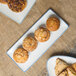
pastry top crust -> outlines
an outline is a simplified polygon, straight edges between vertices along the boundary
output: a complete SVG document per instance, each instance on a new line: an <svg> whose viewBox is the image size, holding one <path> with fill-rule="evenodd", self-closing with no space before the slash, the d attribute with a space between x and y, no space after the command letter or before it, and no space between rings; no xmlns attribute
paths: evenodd
<svg viewBox="0 0 76 76"><path fill-rule="evenodd" d="M55 71L56 75L58 75L65 69L70 65L66 63L66 62L59 58L57 58L56 61Z"/></svg>
<svg viewBox="0 0 76 76"><path fill-rule="evenodd" d="M72 67L68 67L67 69L68 73L69 76L76 76L76 72Z"/></svg>
<svg viewBox="0 0 76 76"><path fill-rule="evenodd" d="M58 75L59 76L68 76L68 72L69 71L65 70L63 72Z"/></svg>

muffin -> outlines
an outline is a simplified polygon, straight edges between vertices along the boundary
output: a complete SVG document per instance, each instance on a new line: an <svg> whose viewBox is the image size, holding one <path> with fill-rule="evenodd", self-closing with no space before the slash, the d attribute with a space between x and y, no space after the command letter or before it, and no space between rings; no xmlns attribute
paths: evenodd
<svg viewBox="0 0 76 76"><path fill-rule="evenodd" d="M35 38L40 42L44 42L48 40L50 37L50 31L49 33L48 29L41 27L37 29L34 34Z"/></svg>
<svg viewBox="0 0 76 76"><path fill-rule="evenodd" d="M8 6L11 10L15 12L19 12L23 11L27 4L26 0L8 0Z"/></svg>
<svg viewBox="0 0 76 76"><path fill-rule="evenodd" d="M50 19L49 17L46 23L46 26L49 31L54 31L58 30L58 29L60 25L60 20L58 18L54 17L50 17Z"/></svg>
<svg viewBox="0 0 76 76"><path fill-rule="evenodd" d="M0 3L7 4L7 0L0 0Z"/></svg>
<svg viewBox="0 0 76 76"><path fill-rule="evenodd" d="M37 45L37 40L35 38L31 37L26 37L23 42L23 48L28 51L30 51L30 52L36 49Z"/></svg>
<svg viewBox="0 0 76 76"><path fill-rule="evenodd" d="M28 57L28 53L25 49L21 48L19 48L14 52L13 57L13 59L18 63L23 63L27 61Z"/></svg>

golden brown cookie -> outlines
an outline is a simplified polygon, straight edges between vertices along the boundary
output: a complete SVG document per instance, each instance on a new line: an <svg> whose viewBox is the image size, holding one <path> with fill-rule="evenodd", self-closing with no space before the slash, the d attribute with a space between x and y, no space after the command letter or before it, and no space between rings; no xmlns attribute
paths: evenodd
<svg viewBox="0 0 76 76"><path fill-rule="evenodd" d="M49 31L54 31L58 30L58 29L60 26L60 20L58 18L54 17L50 17L50 19L49 17L46 23L46 26Z"/></svg>
<svg viewBox="0 0 76 76"><path fill-rule="evenodd" d="M14 53L13 56L14 60L18 63L23 63L27 61L28 57L28 52L22 48L18 48Z"/></svg>
<svg viewBox="0 0 76 76"><path fill-rule="evenodd" d="M0 0L0 3L7 4L7 0Z"/></svg>
<svg viewBox="0 0 76 76"><path fill-rule="evenodd" d="M11 10L15 12L19 12L23 11L27 4L26 0L8 0L8 6Z"/></svg>
<svg viewBox="0 0 76 76"><path fill-rule="evenodd" d="M50 37L50 31L49 33L48 29L41 27L37 29L34 34L35 38L40 42L44 42L48 40Z"/></svg>
<svg viewBox="0 0 76 76"><path fill-rule="evenodd" d="M35 38L31 37L26 37L23 42L23 48L26 49L26 50L31 52L32 51L36 49L37 45L37 40Z"/></svg>
<svg viewBox="0 0 76 76"><path fill-rule="evenodd" d="M66 62L59 58L57 58L56 61L55 70L55 74L58 75L65 69L69 66Z"/></svg>

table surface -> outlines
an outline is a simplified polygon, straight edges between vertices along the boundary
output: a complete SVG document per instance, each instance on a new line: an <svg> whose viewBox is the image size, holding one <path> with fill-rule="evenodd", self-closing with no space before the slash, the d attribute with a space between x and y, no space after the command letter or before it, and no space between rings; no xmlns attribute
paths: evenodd
<svg viewBox="0 0 76 76"><path fill-rule="evenodd" d="M46 63L48 59L52 56L57 55L68 55L75 56L76 42L76 0L37 0L34 6L29 13L22 23L23 24L18 24L7 17L1 13L0 14L0 76L42 76L40 75L44 72L46 72ZM28 30L44 13L44 12L48 10L50 8L51 8L57 12L63 19L67 21L70 27L69 28L53 45L53 46L48 49L47 51L35 64L26 72L21 71L16 65L6 54L7 50L21 37L19 36L22 36L24 32Z"/></svg>

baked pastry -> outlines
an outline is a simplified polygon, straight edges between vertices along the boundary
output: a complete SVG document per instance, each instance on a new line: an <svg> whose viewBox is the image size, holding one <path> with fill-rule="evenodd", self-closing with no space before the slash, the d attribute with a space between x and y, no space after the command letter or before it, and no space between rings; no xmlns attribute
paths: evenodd
<svg viewBox="0 0 76 76"><path fill-rule="evenodd" d="M68 76L68 74L67 70L64 70L63 72L58 75L59 76Z"/></svg>
<svg viewBox="0 0 76 76"><path fill-rule="evenodd" d="M7 0L0 0L0 3L7 4Z"/></svg>
<svg viewBox="0 0 76 76"><path fill-rule="evenodd" d="M56 75L58 75L65 69L69 66L66 62L59 58L57 58L56 61L55 71Z"/></svg>
<svg viewBox="0 0 76 76"><path fill-rule="evenodd" d="M35 38L40 42L44 42L48 40L50 37L50 31L49 33L48 29L41 27L37 29L34 34Z"/></svg>
<svg viewBox="0 0 76 76"><path fill-rule="evenodd" d="M58 18L54 17L51 17L47 19L46 26L49 31L54 31L58 30L58 29L60 25L60 20Z"/></svg>
<svg viewBox="0 0 76 76"><path fill-rule="evenodd" d="M76 63L72 64L72 66L71 66L76 72Z"/></svg>
<svg viewBox="0 0 76 76"><path fill-rule="evenodd" d="M28 57L28 52L22 48L18 48L14 53L13 56L14 60L18 63L23 63L27 61Z"/></svg>
<svg viewBox="0 0 76 76"><path fill-rule="evenodd" d="M68 74L70 76L76 76L76 71L72 70L74 69L70 67L67 68Z"/></svg>
<svg viewBox="0 0 76 76"><path fill-rule="evenodd" d="M8 0L8 6L11 10L15 12L19 12L23 11L27 4L26 0Z"/></svg>
<svg viewBox="0 0 76 76"><path fill-rule="evenodd" d="M36 49L37 45L37 40L35 38L31 37L26 37L23 42L23 48L28 51L34 51L32 50Z"/></svg>

